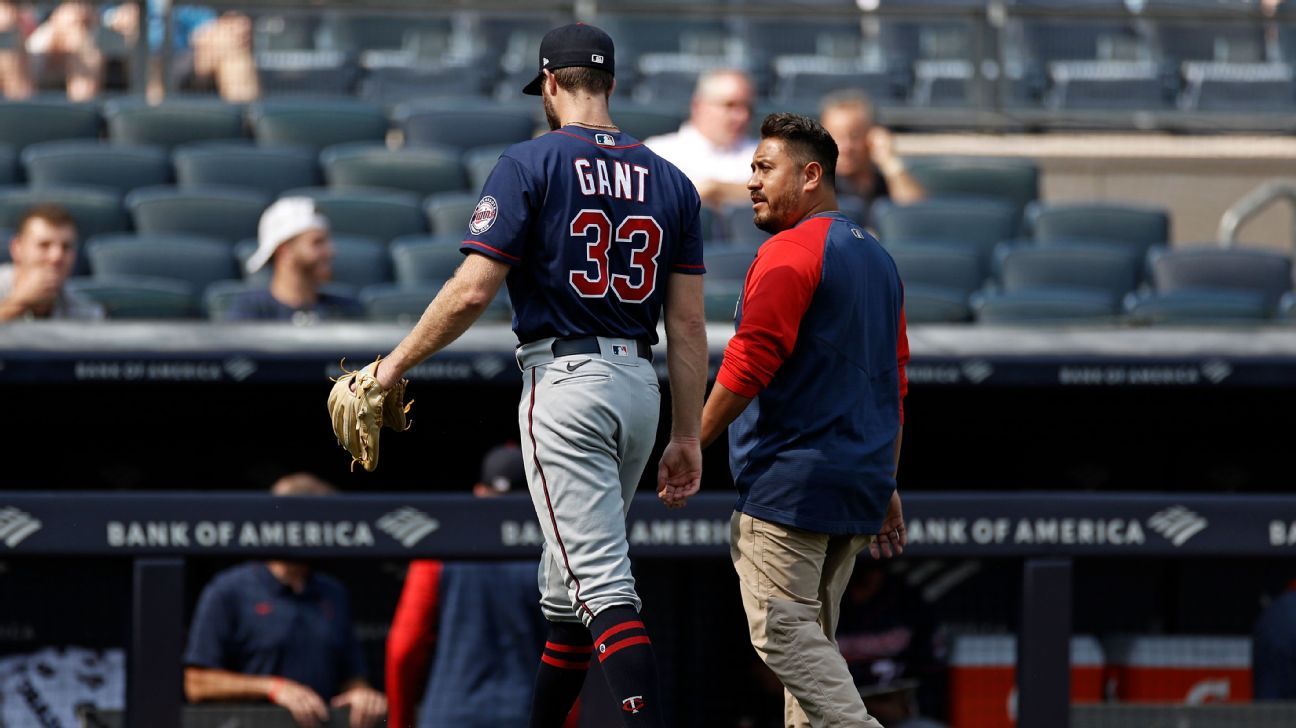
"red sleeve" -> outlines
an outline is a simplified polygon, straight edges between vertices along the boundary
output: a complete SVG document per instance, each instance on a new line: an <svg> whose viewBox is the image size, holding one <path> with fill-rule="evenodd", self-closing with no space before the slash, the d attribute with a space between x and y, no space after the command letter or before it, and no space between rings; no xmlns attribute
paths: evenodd
<svg viewBox="0 0 1296 728"><path fill-rule="evenodd" d="M766 387L795 346L800 323L820 282L822 270L822 240L816 253L798 239L776 237L762 247L748 273L742 298L740 326L728 344L717 379L726 389L745 397L754 397Z"/></svg>
<svg viewBox="0 0 1296 728"><path fill-rule="evenodd" d="M439 584L443 562L431 560L417 560L410 563L406 579L388 636L386 659L386 693L388 701L388 725L394 728L414 728L417 716L417 707L424 691L437 635L437 622L439 598Z"/></svg>
<svg viewBox="0 0 1296 728"><path fill-rule="evenodd" d="M906 368L910 358L910 352L907 337L907 326L905 313L902 305L900 315L897 342L898 375L899 385L899 424L904 425L904 400L907 396L908 390L908 382Z"/></svg>

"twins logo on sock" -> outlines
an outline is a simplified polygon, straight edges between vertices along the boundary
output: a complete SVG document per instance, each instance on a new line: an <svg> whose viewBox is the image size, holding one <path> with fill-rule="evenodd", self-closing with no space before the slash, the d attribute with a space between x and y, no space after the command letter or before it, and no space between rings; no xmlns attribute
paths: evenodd
<svg viewBox="0 0 1296 728"><path fill-rule="evenodd" d="M632 696L621 701L622 703L622 711L637 715L645 706L645 702L641 696Z"/></svg>

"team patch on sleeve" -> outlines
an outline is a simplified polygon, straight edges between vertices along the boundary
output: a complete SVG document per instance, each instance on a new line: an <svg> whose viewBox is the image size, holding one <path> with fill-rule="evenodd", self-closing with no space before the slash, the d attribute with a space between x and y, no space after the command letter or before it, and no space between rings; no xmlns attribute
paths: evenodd
<svg viewBox="0 0 1296 728"><path fill-rule="evenodd" d="M480 199L470 219L469 228L470 233L474 235L481 235L490 229L498 218L498 204L494 197L487 195Z"/></svg>

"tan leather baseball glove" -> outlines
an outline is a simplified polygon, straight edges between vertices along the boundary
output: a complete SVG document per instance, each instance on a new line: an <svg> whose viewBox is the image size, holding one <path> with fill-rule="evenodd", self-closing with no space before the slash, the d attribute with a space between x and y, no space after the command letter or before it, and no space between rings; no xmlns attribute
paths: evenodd
<svg viewBox="0 0 1296 728"><path fill-rule="evenodd" d="M403 379L384 392L374 375L381 356L375 362L357 371L345 370L344 362L340 364L343 374L332 380L334 384L328 398L328 407L335 435L340 445L352 455L352 470L358 461L368 471L374 471L378 462L380 429L385 426L400 432L408 429L410 424L406 416L413 402L403 403L408 380Z"/></svg>

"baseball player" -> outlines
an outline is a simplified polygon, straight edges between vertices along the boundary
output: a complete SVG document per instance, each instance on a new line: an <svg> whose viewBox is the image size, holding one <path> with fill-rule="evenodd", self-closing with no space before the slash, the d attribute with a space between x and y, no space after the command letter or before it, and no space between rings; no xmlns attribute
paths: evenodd
<svg viewBox="0 0 1296 728"><path fill-rule="evenodd" d="M745 279L736 325L703 415L702 441L707 445L729 429L731 468L739 496L731 523L731 551L754 649L786 686L784 726L882 728L868 713L835 640L840 601L858 554L867 547L875 558L901 553L907 539L895 478L900 450L908 350L901 281L893 261L874 237L838 210L832 180L839 149L816 121L792 114L772 114L764 120L749 182L755 225L774 236L760 247ZM667 506L679 506L693 493L667 486L658 493Z"/></svg>
<svg viewBox="0 0 1296 728"><path fill-rule="evenodd" d="M593 26L577 24L550 30L540 45L539 73L524 92L541 96L551 132L505 150L485 185L461 248L468 256L402 343L370 370L384 390L398 385L404 372L463 334L507 281L524 383L519 415L528 485L545 539L539 578L542 610L550 625L532 704L531 727L560 726L581 690L591 653L596 655L627 725L663 726L654 656L630 568L624 518L654 443L661 395L650 351L664 307L673 408L671 440L660 459L659 480L679 488L697 487L701 473L699 430L706 375L699 198L694 186L674 167L619 130L609 115L608 102L613 87L614 50L611 38Z"/></svg>

